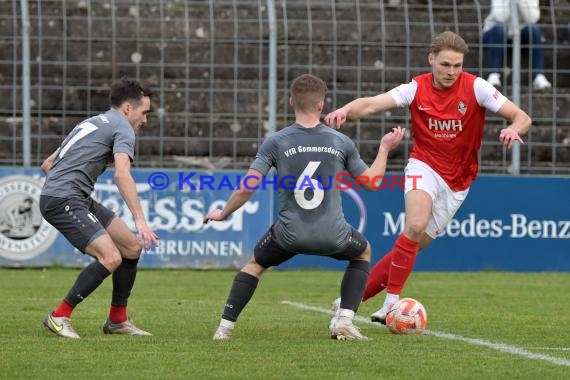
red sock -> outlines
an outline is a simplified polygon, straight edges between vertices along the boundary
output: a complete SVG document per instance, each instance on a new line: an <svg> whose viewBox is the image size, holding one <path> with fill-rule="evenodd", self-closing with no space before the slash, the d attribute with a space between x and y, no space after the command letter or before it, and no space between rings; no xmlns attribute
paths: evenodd
<svg viewBox="0 0 570 380"><path fill-rule="evenodd" d="M419 243L408 238L402 233L396 240L392 253L392 261L390 269L387 290L388 293L399 295L407 279L411 273L413 268L419 247Z"/></svg>
<svg viewBox="0 0 570 380"><path fill-rule="evenodd" d="M63 299L57 309L56 308L52 314L52 316L57 317L65 317L70 318L72 313L75 307L71 305L64 300Z"/></svg>
<svg viewBox="0 0 570 380"><path fill-rule="evenodd" d="M380 292L385 289L388 283L388 278L391 264L392 260L392 251L390 251L378 262L375 264L370 273L363 298L363 301L373 297Z"/></svg>
<svg viewBox="0 0 570 380"><path fill-rule="evenodd" d="M110 321L113 323L121 323L126 321L127 320L127 316L126 309L127 311L127 306L117 306L111 305L109 316Z"/></svg>

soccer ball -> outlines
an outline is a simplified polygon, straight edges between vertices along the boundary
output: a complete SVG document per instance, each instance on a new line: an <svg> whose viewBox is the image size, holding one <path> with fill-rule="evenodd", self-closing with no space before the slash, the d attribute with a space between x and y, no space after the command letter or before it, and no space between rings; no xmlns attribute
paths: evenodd
<svg viewBox="0 0 570 380"><path fill-rule="evenodd" d="M410 298L403 298L396 302L387 313L386 320L386 325L390 332L394 334L421 334L426 327L427 323L427 312L423 305L417 300Z"/></svg>

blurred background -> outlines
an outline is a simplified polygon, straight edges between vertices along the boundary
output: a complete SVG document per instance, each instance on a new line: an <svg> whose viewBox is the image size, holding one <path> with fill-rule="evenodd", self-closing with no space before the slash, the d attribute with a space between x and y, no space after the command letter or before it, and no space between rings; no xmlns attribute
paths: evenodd
<svg viewBox="0 0 570 380"><path fill-rule="evenodd" d="M29 165L36 166L61 143L64 136L82 119L108 109L107 95L111 81L124 75L140 79L154 89L153 112L138 141L136 165L140 168L167 168L242 169L247 167L268 132L285 127L294 120L287 101L289 82L300 73L312 73L326 81L330 89L325 113L357 97L378 94L410 80L412 76L428 70L427 55L431 38L440 31L451 30L462 35L471 48L465 62L465 70L486 78L485 53L482 43L483 21L489 12L490 0L394 1L357 0L353 1L179 0L0 0L0 166L26 165L25 140L29 142ZM540 1L546 77L552 82L552 89L534 92L524 45L520 70L520 87L511 85L511 53L507 53L502 92L519 103L533 118L533 127L520 151L520 173L538 175L570 175L570 53L569 37L570 5L568 0ZM399 110L349 124L343 131L356 141L367 163L374 159L379 137L395 125L410 126L406 110ZM498 142L498 133L505 123L489 114L480 156L480 173L511 174L511 152L503 149ZM390 159L388 171L402 171L411 146L408 139ZM25 55L25 33L29 34L29 67ZM22 82L29 69L29 97ZM24 111L27 106L23 98L29 98L29 117ZM24 128L29 121L29 140Z"/></svg>

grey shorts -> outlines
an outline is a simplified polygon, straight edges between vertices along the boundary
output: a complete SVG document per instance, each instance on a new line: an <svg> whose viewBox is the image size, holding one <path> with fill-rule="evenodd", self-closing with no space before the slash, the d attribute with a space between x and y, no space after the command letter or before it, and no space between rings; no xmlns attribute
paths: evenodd
<svg viewBox="0 0 570 380"><path fill-rule="evenodd" d="M85 248L96 238L106 233L106 229L109 225L115 216L113 212L100 204L92 198L60 198L42 195L40 198L40 208L43 218L60 232L75 247L85 253Z"/></svg>
<svg viewBox="0 0 570 380"><path fill-rule="evenodd" d="M282 247L276 240L273 231L273 226L271 226L264 236L259 240L254 249L254 258L258 264L265 268L274 267L279 265L289 260L298 254L309 254L311 253L288 250ZM366 238L357 230L351 227L351 232L346 246L339 252L319 256L329 257L338 260L350 261L355 259L361 255L366 249L368 242Z"/></svg>

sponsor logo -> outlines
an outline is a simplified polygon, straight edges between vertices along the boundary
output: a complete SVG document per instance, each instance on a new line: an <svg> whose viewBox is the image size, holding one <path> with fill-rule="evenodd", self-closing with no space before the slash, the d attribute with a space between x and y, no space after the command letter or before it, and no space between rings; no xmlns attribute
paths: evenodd
<svg viewBox="0 0 570 380"><path fill-rule="evenodd" d="M40 181L25 175L13 175L0 180L0 257L16 261L28 260L41 254L48 249L57 237L57 231L42 218L39 208L39 201L42 185Z"/></svg>
<svg viewBox="0 0 570 380"><path fill-rule="evenodd" d="M465 115L467 111L467 105L462 101L460 101L458 105L458 111L463 115Z"/></svg>
<svg viewBox="0 0 570 380"><path fill-rule="evenodd" d="M505 220L501 219L487 219L477 218L476 213L469 213L466 218L460 220L455 218L451 219L447 226L441 230L439 236L447 236L450 238L501 238L524 239L528 238L533 239L570 239L570 220L548 220L530 219L523 214L516 213L510 214L509 219ZM395 217L389 212L384 212L384 227L382 232L382 236L386 236L397 235L403 232L405 223L405 213L402 212Z"/></svg>
<svg viewBox="0 0 570 380"><path fill-rule="evenodd" d="M200 191L198 182L193 183L198 190L191 190L187 187L180 191L170 191L160 195L146 182L135 183L143 211L149 225L160 237L158 245L150 250L144 252L144 256L163 265L180 265L184 259L188 265L195 267L223 267L229 265L237 267L243 266L253 246L248 246L248 242L254 238L248 238L251 234L257 239L264 231L272 219L267 200L261 193L248 201L227 220L222 222L203 224L203 216L209 212L225 206L225 199L230 193L216 193L205 189ZM96 183L93 197L123 220L131 230L136 231L134 220L118 189L111 179L105 180L103 176L102 182ZM196 233L189 238L187 232Z"/></svg>
<svg viewBox="0 0 570 380"><path fill-rule="evenodd" d="M53 319L51 315L48 318L48 322L54 331L55 331L59 333L63 328L63 324L60 325L56 323Z"/></svg>
<svg viewBox="0 0 570 380"><path fill-rule="evenodd" d="M427 111L432 110L432 107L425 107L421 105L419 105L418 108L421 111Z"/></svg>
<svg viewBox="0 0 570 380"><path fill-rule="evenodd" d="M444 131L461 132L463 129L462 125L462 121L458 119L450 119L444 120L428 118L428 126L430 130L439 131Z"/></svg>

